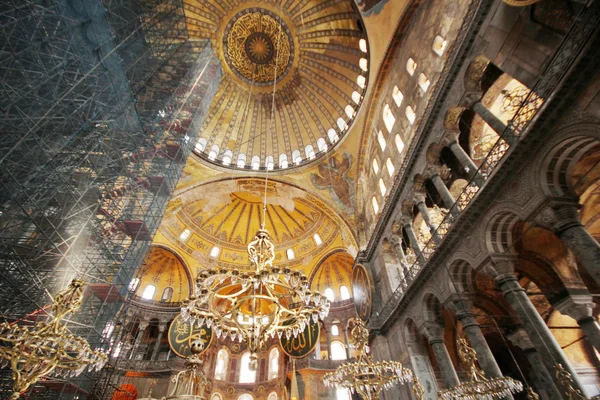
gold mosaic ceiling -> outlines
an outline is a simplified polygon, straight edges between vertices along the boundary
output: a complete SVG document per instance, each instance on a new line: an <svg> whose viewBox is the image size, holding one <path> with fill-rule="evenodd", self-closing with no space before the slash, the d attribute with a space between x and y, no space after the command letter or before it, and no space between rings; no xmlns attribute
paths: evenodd
<svg viewBox="0 0 600 400"><path fill-rule="evenodd" d="M171 201L155 241L177 249L187 262L193 275L201 268L218 266L239 269L249 268L247 246L258 230L263 220L263 195L266 181L259 179L238 179L209 183L179 194ZM356 246L349 229L326 204L317 198L293 186L269 180L267 187L266 227L275 246L275 264L298 268L309 274L313 267L334 250Z"/></svg>
<svg viewBox="0 0 600 400"><path fill-rule="evenodd" d="M165 302L170 302L179 303L189 296L191 287L189 272L179 257L167 249L153 246L149 251L143 264L139 275L140 281L135 292L136 296L141 297L148 285L154 285L156 289L151 300Z"/></svg>
<svg viewBox="0 0 600 400"><path fill-rule="evenodd" d="M208 39L219 56L225 73L201 131L195 152L200 158L215 165L252 170L285 169L304 164L324 154L338 142L348 130L360 106L365 91L368 63L368 46L360 15L352 0L275 0L270 2L210 0L184 0L188 31L191 38Z"/></svg>

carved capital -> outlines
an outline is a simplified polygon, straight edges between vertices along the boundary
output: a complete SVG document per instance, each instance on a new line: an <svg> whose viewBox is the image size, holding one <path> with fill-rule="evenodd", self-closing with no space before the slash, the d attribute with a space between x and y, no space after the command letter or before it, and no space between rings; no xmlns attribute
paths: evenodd
<svg viewBox="0 0 600 400"><path fill-rule="evenodd" d="M563 202L559 203L553 202L544 207L540 208L539 212L533 217L534 222L541 227L553 231L558 236L560 236L562 232L572 227L582 225L579 218L579 203L569 202Z"/></svg>
<svg viewBox="0 0 600 400"><path fill-rule="evenodd" d="M592 311L594 305L591 294L583 295L569 295L557 302L553 304L554 308L559 310L562 314L567 315L578 321L580 321L592 317Z"/></svg>
<svg viewBox="0 0 600 400"><path fill-rule="evenodd" d="M409 216L403 216L399 219L399 223L400 223L402 227L410 226L412 229L413 218Z"/></svg>
<svg viewBox="0 0 600 400"><path fill-rule="evenodd" d="M166 331L167 325L166 323L161 323L158 328L159 329L159 333L164 333Z"/></svg>
<svg viewBox="0 0 600 400"><path fill-rule="evenodd" d="M474 315L472 314L473 302L471 297L463 294L454 294L444 303L445 307L450 310L456 313L458 318L460 319L460 316L467 314Z"/></svg>
<svg viewBox="0 0 600 400"><path fill-rule="evenodd" d="M507 337L511 342L514 345L525 351L534 349L534 346L529 337L529 336L524 329L521 328L507 335Z"/></svg>
<svg viewBox="0 0 600 400"><path fill-rule="evenodd" d="M480 269L480 272L491 277L496 281L501 280L507 278L514 278L514 266L516 262L516 257L512 256L500 255L495 255L491 257L491 261L489 262Z"/></svg>
<svg viewBox="0 0 600 400"><path fill-rule="evenodd" d="M393 221L391 228L392 233L396 236L401 236L402 230L402 225L400 221L398 220L394 220L396 221Z"/></svg>
<svg viewBox="0 0 600 400"><path fill-rule="evenodd" d="M431 321L427 321L420 327L419 331L427 338L430 343L442 341L443 343L444 339L443 337L444 331L444 327L440 324L436 322Z"/></svg>
<svg viewBox="0 0 600 400"><path fill-rule="evenodd" d="M414 195L414 200L416 204L423 203L425 203L426 199L426 194L421 192L415 192Z"/></svg>

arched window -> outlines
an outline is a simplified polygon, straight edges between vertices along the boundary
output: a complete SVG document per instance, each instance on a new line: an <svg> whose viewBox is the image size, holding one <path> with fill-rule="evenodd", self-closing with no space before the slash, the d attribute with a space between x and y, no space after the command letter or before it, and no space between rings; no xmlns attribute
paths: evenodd
<svg viewBox="0 0 600 400"><path fill-rule="evenodd" d="M292 260L295 259L295 254L293 249L291 248L290 248L286 250L286 253L288 260Z"/></svg>
<svg viewBox="0 0 600 400"><path fill-rule="evenodd" d="M359 42L359 47L361 51L366 53L367 51L367 43L365 39L360 39Z"/></svg>
<svg viewBox="0 0 600 400"><path fill-rule="evenodd" d="M246 155L242 153L241 152L238 156L237 163L237 167L240 168L244 168L246 163Z"/></svg>
<svg viewBox="0 0 600 400"><path fill-rule="evenodd" d="M419 87L425 92L427 91L430 84L430 82L424 73L420 73L422 74L419 74L418 83Z"/></svg>
<svg viewBox="0 0 600 400"><path fill-rule="evenodd" d="M345 112L348 117L349 118L353 118L354 116L355 111L353 107L350 105L346 105L345 110Z"/></svg>
<svg viewBox="0 0 600 400"><path fill-rule="evenodd" d="M315 153L312 145L307 145L305 148L305 153L307 158L310 159L314 159L315 157Z"/></svg>
<svg viewBox="0 0 600 400"><path fill-rule="evenodd" d="M366 78L364 76L360 75L357 78L357 83L360 88L364 89L366 84Z"/></svg>
<svg viewBox="0 0 600 400"><path fill-rule="evenodd" d="M222 163L227 166L229 166L230 165L232 160L233 154L231 150L226 150L222 158Z"/></svg>
<svg viewBox="0 0 600 400"><path fill-rule="evenodd" d="M384 123L389 133L392 129L395 123L395 118L393 114L389 105L390 104L385 104L384 108L383 109L383 117Z"/></svg>
<svg viewBox="0 0 600 400"><path fill-rule="evenodd" d="M367 59L363 58L362 57L359 61L359 66L362 70L366 72L368 69L368 63Z"/></svg>
<svg viewBox="0 0 600 400"><path fill-rule="evenodd" d="M339 141L339 136L336 130L332 128L331 127L328 131L328 137L331 143L335 143L338 139Z"/></svg>
<svg viewBox="0 0 600 400"><path fill-rule="evenodd" d="M322 240L319 234L317 233L316 232L313 236L314 241L317 246L320 246L322 244Z"/></svg>
<svg viewBox="0 0 600 400"><path fill-rule="evenodd" d="M153 285L148 285L144 290L141 297L144 299L151 300L154 296L156 289L157 288Z"/></svg>
<svg viewBox="0 0 600 400"><path fill-rule="evenodd" d="M336 395L335 400L351 400L352 398L349 389L342 387L337 387L336 390Z"/></svg>
<svg viewBox="0 0 600 400"><path fill-rule="evenodd" d="M242 356L241 360L241 364L239 380L240 383L254 383L256 379L256 370L251 370L250 365L250 352L245 352ZM243 397L239 396L241 397L237 399L241 399Z"/></svg>
<svg viewBox="0 0 600 400"><path fill-rule="evenodd" d="M387 158L386 163L386 167L388 171L389 176L392 177L395 171L395 168L393 163L390 158Z"/></svg>
<svg viewBox="0 0 600 400"><path fill-rule="evenodd" d="M377 135L377 138L382 151L385 151L386 145L386 141L382 131L379 131Z"/></svg>
<svg viewBox="0 0 600 400"><path fill-rule="evenodd" d="M331 358L333 360L345 360L347 357L345 347L343 343L339 341L333 341L331 344L331 349L332 353Z"/></svg>
<svg viewBox="0 0 600 400"><path fill-rule="evenodd" d="M253 396L249 394L246 393L239 396L237 400L254 400Z"/></svg>
<svg viewBox="0 0 600 400"><path fill-rule="evenodd" d="M433 51L440 56L442 55L447 46L447 41L442 37L438 35L437 35L434 40L432 47Z"/></svg>
<svg viewBox="0 0 600 400"><path fill-rule="evenodd" d="M356 91L354 91L351 96L352 100L358 105L361 99L361 95Z"/></svg>
<svg viewBox="0 0 600 400"><path fill-rule="evenodd" d="M278 377L279 365L279 352L277 348L275 347L270 351L269 355L268 374L268 378L269 380L274 379Z"/></svg>
<svg viewBox="0 0 600 400"><path fill-rule="evenodd" d="M198 152L202 152L205 150L207 143L207 139L205 138L200 138L197 142L195 146L195 150Z"/></svg>
<svg viewBox="0 0 600 400"><path fill-rule="evenodd" d="M327 146L326 142L324 138L321 138L317 139L317 146L319 150L320 151L322 152L327 151Z"/></svg>
<svg viewBox="0 0 600 400"><path fill-rule="evenodd" d="M417 67L417 63L411 58L410 57L407 61L406 68L409 75L413 76Z"/></svg>
<svg viewBox="0 0 600 400"><path fill-rule="evenodd" d="M402 139L399 134L396 134L395 137L395 144L397 149L399 153L402 153L404 148L404 143Z"/></svg>
<svg viewBox="0 0 600 400"><path fill-rule="evenodd" d="M280 154L279 159L279 168L283 169L288 168L289 164L288 163L287 155L285 154Z"/></svg>
<svg viewBox="0 0 600 400"><path fill-rule="evenodd" d="M251 162L251 168L254 170L258 170L260 167L260 157L258 156L253 156Z"/></svg>
<svg viewBox="0 0 600 400"><path fill-rule="evenodd" d="M208 159L212 161L216 159L219 153L219 146L217 145L213 145L208 155Z"/></svg>
<svg viewBox="0 0 600 400"><path fill-rule="evenodd" d="M220 252L220 248L217 246L213 246L210 252L210 257L215 258L217 258L219 256Z"/></svg>
<svg viewBox="0 0 600 400"><path fill-rule="evenodd" d="M330 288L326 288L324 294L330 302L333 302L334 300L334 293L332 289Z"/></svg>
<svg viewBox="0 0 600 400"><path fill-rule="evenodd" d="M376 214L379 212L379 206L376 198L373 195L372 200L372 205L373 209Z"/></svg>
<svg viewBox="0 0 600 400"><path fill-rule="evenodd" d="M278 400L278 397L276 392L271 392L268 397L267 400Z"/></svg>
<svg viewBox="0 0 600 400"><path fill-rule="evenodd" d="M225 380L226 374L228 367L228 353L226 349L220 349L217 355L217 358L215 366L214 379L219 380Z"/></svg>
<svg viewBox="0 0 600 400"><path fill-rule="evenodd" d="M341 286L340 289L340 296L342 300L345 300L350 299L350 296L348 288L345 286Z"/></svg>
<svg viewBox="0 0 600 400"><path fill-rule="evenodd" d="M337 325L332 325L331 328L331 332L332 336L338 336L339 334L339 329Z"/></svg>
<svg viewBox="0 0 600 400"><path fill-rule="evenodd" d="M397 86L394 86L392 94L394 101L398 107L401 105L403 99L403 95L402 93Z"/></svg>
<svg viewBox="0 0 600 400"><path fill-rule="evenodd" d="M166 288L165 288L161 297L161 301L167 302L171 300L173 296L174 290L172 287L168 287Z"/></svg>
<svg viewBox="0 0 600 400"><path fill-rule="evenodd" d="M379 188L382 196L385 196L386 190L386 186L383 180L383 179L380 178L379 181Z"/></svg>
<svg viewBox="0 0 600 400"><path fill-rule="evenodd" d="M187 240L190 236L191 235L191 231L188 229L184 229L181 233L179 237L179 239L183 242L187 241Z"/></svg>
<svg viewBox="0 0 600 400"><path fill-rule="evenodd" d="M374 158L372 162L372 167L375 174L377 175L379 171L379 165L376 159Z"/></svg>
<svg viewBox="0 0 600 400"><path fill-rule="evenodd" d="M299 150L293 150L292 153L292 161L296 164L300 164L302 161L301 154Z"/></svg>
<svg viewBox="0 0 600 400"><path fill-rule="evenodd" d="M412 107L408 106L406 109L405 113L408 120L411 125L414 123L416 116L416 115Z"/></svg>
<svg viewBox="0 0 600 400"><path fill-rule="evenodd" d="M348 127L345 121L341 117L337 119L337 124L340 131L344 131Z"/></svg>
<svg viewBox="0 0 600 400"><path fill-rule="evenodd" d="M130 291L136 291L139 286L140 282L140 278L135 278L130 281L129 288Z"/></svg>
<svg viewBox="0 0 600 400"><path fill-rule="evenodd" d="M274 166L274 160L273 156L267 156L265 160L265 168L268 170L273 170Z"/></svg>
<svg viewBox="0 0 600 400"><path fill-rule="evenodd" d="M216 392L215 392L211 395L210 400L222 400L222 397L220 393Z"/></svg>

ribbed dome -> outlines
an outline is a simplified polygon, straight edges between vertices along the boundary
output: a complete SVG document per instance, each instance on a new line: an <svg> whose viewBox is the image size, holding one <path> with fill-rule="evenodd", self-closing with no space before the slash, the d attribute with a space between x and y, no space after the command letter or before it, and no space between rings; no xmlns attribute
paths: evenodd
<svg viewBox="0 0 600 400"><path fill-rule="evenodd" d="M185 0L189 34L192 38L209 39L221 60L225 73L201 131L195 151L201 159L220 166L253 170L274 169L287 169L320 157L347 132L361 103L365 89L368 64L368 47L360 16L352 0L333 1L321 0L302 1L298 0L263 3L245 1L230 3L213 0Z"/></svg>

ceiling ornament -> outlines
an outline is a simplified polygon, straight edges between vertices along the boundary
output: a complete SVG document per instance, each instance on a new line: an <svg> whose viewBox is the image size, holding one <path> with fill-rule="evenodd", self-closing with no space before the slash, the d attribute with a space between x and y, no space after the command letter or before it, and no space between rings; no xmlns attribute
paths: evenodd
<svg viewBox="0 0 600 400"><path fill-rule="evenodd" d="M233 19L231 24L226 28L224 37L225 57L231 68L235 73L248 83L258 85L273 85L274 76L277 80L290 69L292 61L293 45L289 30L284 21L271 15L265 10L254 12L250 10L245 10Z"/></svg>
<svg viewBox="0 0 600 400"><path fill-rule="evenodd" d="M453 388L444 390L437 393L442 400L455 400L500 399L505 398L511 394L523 391L523 385L521 382L509 377L503 377L489 379L485 377L484 372L476 365L477 357L475 350L468 345L466 339L458 337L457 341L457 345L459 356L463 364L468 367L469 381L461 383Z"/></svg>
<svg viewBox="0 0 600 400"><path fill-rule="evenodd" d="M275 256L274 245L270 240L268 232L264 228L259 230L254 238L248 245L248 253L251 272L246 272L221 268L203 270L198 274L195 295L185 300L180 312L184 319L212 329L219 339L222 336L233 341L245 342L251 353L251 367L256 368L257 352L265 349L266 342L275 336L288 338L295 337L304 330L311 320L315 322L326 317L330 307L329 301L318 292L310 292L307 277L300 272L273 266Z"/></svg>
<svg viewBox="0 0 600 400"><path fill-rule="evenodd" d="M79 376L87 367L90 372L100 370L107 361L107 356L100 351L91 349L89 343L83 339L70 333L66 326L61 323L65 316L79 308L82 302L84 282L80 280L74 279L67 288L56 295L52 307L53 317L48 321L37 322L33 327L6 323L0 324L0 369L9 364L13 371L13 394L10 399L16 399L31 386L43 378L51 375L56 377Z"/></svg>
<svg viewBox="0 0 600 400"><path fill-rule="evenodd" d="M355 361L344 364L337 368L335 372L328 373L324 375L323 380L326 386L338 386L349 389L352 393L356 392L360 394L363 399L368 400L379 399L380 392L384 389L388 389L396 384L404 384L412 381L418 383L418 379L414 377L412 371L404 367L400 362L394 361L386 361L374 362L372 358L369 354L369 349L368 342L369 332L363 320L357 317L349 319L349 325L352 326L351 335L351 340L358 353Z"/></svg>
<svg viewBox="0 0 600 400"><path fill-rule="evenodd" d="M185 369L176 374L172 379L173 389L171 395L165 398L165 400L205 400L203 393L209 382L202 370L204 360L199 356L205 349L204 343L200 340L192 341L191 351L191 355L186 358L185 363Z"/></svg>

